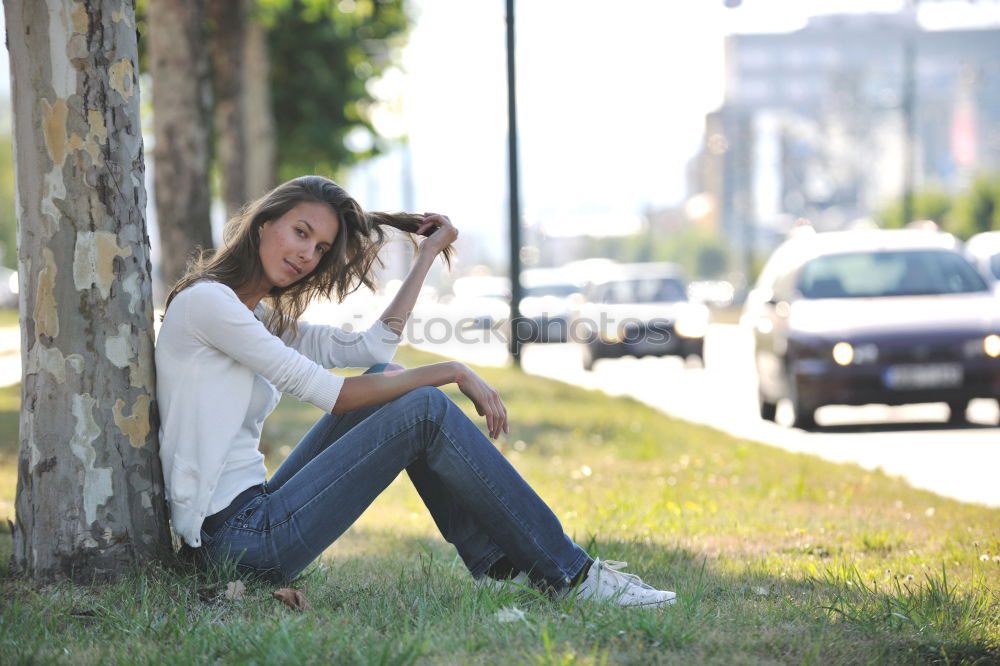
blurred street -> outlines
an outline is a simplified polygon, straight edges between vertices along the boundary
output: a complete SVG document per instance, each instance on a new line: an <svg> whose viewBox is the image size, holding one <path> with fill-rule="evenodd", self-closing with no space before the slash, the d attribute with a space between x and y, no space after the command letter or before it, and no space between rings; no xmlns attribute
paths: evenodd
<svg viewBox="0 0 1000 666"><path fill-rule="evenodd" d="M948 411L944 404L850 407L828 406L817 411L818 431L808 432L788 427L790 415L784 405L779 406L778 425L759 419L755 401L755 380L749 338L738 325L713 324L706 338L706 367L688 364L676 358L601 359L590 373L582 369L581 347L575 343L526 345L523 352L524 371L616 395L629 395L676 417L711 426L736 436L767 443L786 450L814 454L833 462L851 462L906 478L912 485L965 501L1000 507L1000 485L995 481L1000 462L995 404L987 400L973 401L968 411L970 424L956 427L947 423ZM466 342L423 342L416 347L479 365L502 366L510 362L504 344L494 338L484 342L482 331L465 335ZM0 387L21 380L17 329L1 329L0 334Z"/></svg>
<svg viewBox="0 0 1000 666"><path fill-rule="evenodd" d="M602 359L590 373L582 369L579 344L528 344L523 353L524 371L617 395L628 395L685 420L706 424L729 433L789 450L814 454L834 462L851 462L906 478L912 485L965 501L1000 507L1000 484L996 484L996 470L1000 469L1000 450L996 429L997 407L989 400L972 401L968 413L970 424L958 427L947 424L948 410L944 404L850 407L826 406L817 411L818 431L807 432L786 426L790 418L785 405L779 405L778 424L760 420L755 401L755 380L749 336L736 325L714 324L706 339L706 367L690 367L677 358ZM419 347L483 365L504 365L508 360L501 342L466 344L453 342L445 344L423 344Z"/></svg>

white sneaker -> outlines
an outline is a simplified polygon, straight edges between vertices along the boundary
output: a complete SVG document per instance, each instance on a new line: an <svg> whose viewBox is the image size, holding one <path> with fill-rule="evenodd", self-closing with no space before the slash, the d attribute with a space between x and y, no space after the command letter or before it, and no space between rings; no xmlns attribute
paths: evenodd
<svg viewBox="0 0 1000 666"><path fill-rule="evenodd" d="M585 579L576 586L568 588L559 594L560 598L570 598L606 601L622 606L653 607L675 603L676 596L674 592L658 590L642 582L638 576L620 571L627 563L608 560L595 559Z"/></svg>
<svg viewBox="0 0 1000 666"><path fill-rule="evenodd" d="M488 576L484 576L474 580L475 587L487 589L492 592L517 592L533 586L529 576L525 572L520 572L511 579L494 579Z"/></svg>

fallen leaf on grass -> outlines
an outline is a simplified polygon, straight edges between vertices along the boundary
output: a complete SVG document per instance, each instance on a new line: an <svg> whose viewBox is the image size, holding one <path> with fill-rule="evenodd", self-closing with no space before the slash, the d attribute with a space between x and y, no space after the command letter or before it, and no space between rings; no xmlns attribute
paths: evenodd
<svg viewBox="0 0 1000 666"><path fill-rule="evenodd" d="M501 608L496 614L496 618L498 622L503 623L514 622L519 620L527 622L525 612L514 606Z"/></svg>
<svg viewBox="0 0 1000 666"><path fill-rule="evenodd" d="M245 585L242 581L239 580L227 583L225 594L226 599L233 601L239 600L243 598L245 590Z"/></svg>
<svg viewBox="0 0 1000 666"><path fill-rule="evenodd" d="M302 592L295 588L282 588L272 593L272 597L282 602L294 610L312 610L312 607Z"/></svg>

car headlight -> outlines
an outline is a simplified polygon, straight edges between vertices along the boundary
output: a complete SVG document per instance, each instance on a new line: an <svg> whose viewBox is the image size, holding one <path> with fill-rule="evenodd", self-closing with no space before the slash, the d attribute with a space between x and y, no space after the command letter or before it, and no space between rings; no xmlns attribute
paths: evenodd
<svg viewBox="0 0 1000 666"><path fill-rule="evenodd" d="M840 366L859 365L876 362L878 358L878 349L877 345L870 343L855 345L845 341L842 341L835 344L831 350L831 355L833 359Z"/></svg>
<svg viewBox="0 0 1000 666"><path fill-rule="evenodd" d="M611 343L617 343L621 341L623 337L623 333L617 322L611 321L605 323L603 328L601 337L604 342Z"/></svg>
<svg viewBox="0 0 1000 666"><path fill-rule="evenodd" d="M678 317L675 323L674 329L677 335L687 338L701 338L705 337L708 327L708 317L698 314L688 314Z"/></svg>
<svg viewBox="0 0 1000 666"><path fill-rule="evenodd" d="M689 309L681 312L674 324L674 332L683 338L703 338L708 332L708 321L710 317L708 308L701 306L693 306Z"/></svg>
<svg viewBox="0 0 1000 666"><path fill-rule="evenodd" d="M1000 354L1000 335L994 334L990 334L985 337L983 341L983 348L986 354L992 358L997 358Z"/></svg>
<svg viewBox="0 0 1000 666"><path fill-rule="evenodd" d="M854 360L854 348L850 343L841 341L835 344L832 349L832 356L834 360L838 365L845 366L850 365Z"/></svg>
<svg viewBox="0 0 1000 666"><path fill-rule="evenodd" d="M1000 335L994 334L990 334L981 338L977 338L967 341L964 346L963 352L966 357L973 358L985 355L991 358L995 358L1000 357Z"/></svg>

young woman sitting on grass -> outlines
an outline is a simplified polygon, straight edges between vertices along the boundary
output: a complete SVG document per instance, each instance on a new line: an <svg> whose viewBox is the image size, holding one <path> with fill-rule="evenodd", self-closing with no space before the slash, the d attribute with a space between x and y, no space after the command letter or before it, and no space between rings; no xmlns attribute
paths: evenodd
<svg viewBox="0 0 1000 666"><path fill-rule="evenodd" d="M409 370L386 370L428 270L438 254L448 259L458 232L446 216L365 212L342 188L326 178L306 175L277 187L228 224L226 246L194 267L171 291L156 345L157 383L161 422L161 456L173 528L207 563L232 558L241 571L273 581L290 581L335 541L402 470L406 471L445 539L454 545L474 578L486 585L531 584L565 595L609 601L626 606L654 606L673 603L675 594L650 588L635 576L617 571L622 565L591 558L565 534L557 518L471 420L436 387L454 382L484 417L492 439L509 429L506 410L498 392L463 363L445 362ZM372 287L372 268L386 237L384 226L424 236L409 274L378 322L359 333L296 321L312 299L334 297L340 300L360 286ZM269 480L258 448L262 425L285 391L326 411ZM365 375L344 379L326 368L374 366Z"/></svg>

